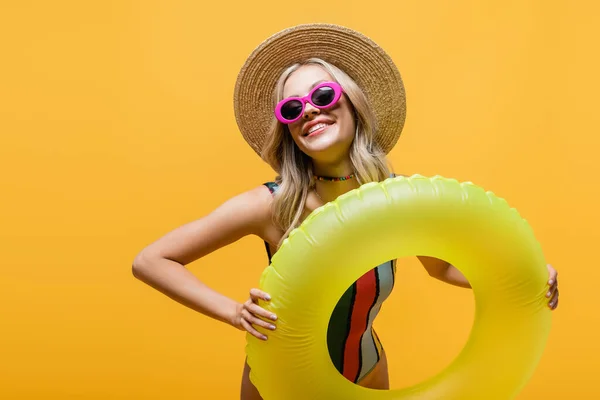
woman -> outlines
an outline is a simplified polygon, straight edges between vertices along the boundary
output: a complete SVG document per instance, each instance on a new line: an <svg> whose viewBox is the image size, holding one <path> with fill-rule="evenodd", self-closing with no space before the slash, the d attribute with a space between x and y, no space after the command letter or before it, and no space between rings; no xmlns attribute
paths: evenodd
<svg viewBox="0 0 600 400"><path fill-rule="evenodd" d="M313 24L287 29L271 37L253 52L239 74L235 94L236 119L243 135L251 146L279 175L276 181L260 185L229 200L205 217L174 230L146 248L137 256L133 264L133 275L177 301L208 316L230 324L263 340L268 339L254 328L276 329L276 317L257 305L258 300L270 301L270 294L251 288L248 300L240 304L208 288L186 269L185 265L247 235L255 235L264 240L269 259L289 233L318 207L367 182L384 180L391 175L385 157L397 141L404 123L405 111L404 88L396 67L384 51L369 39L357 32L335 25ZM351 381L368 388L389 389L386 356L371 324L392 289L395 276L395 259L376 267L357 280L340 299L331 317L327 336L330 355L338 371ZM469 283L458 270L444 261L430 257L418 257L430 276L457 286L469 288ZM262 399L249 379L249 369L246 363L242 377L241 400ZM554 310L558 303L556 271L549 266L550 280L547 294L549 307Z"/></svg>

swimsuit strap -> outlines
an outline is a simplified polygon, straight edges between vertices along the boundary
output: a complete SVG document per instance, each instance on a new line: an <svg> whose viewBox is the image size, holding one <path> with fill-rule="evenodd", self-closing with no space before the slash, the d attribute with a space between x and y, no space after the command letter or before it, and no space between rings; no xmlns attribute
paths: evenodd
<svg viewBox="0 0 600 400"><path fill-rule="evenodd" d="M276 190L277 190L279 186L276 182L270 181L271 182L266 182L262 184L267 187L271 193L272 194L274 194Z"/></svg>

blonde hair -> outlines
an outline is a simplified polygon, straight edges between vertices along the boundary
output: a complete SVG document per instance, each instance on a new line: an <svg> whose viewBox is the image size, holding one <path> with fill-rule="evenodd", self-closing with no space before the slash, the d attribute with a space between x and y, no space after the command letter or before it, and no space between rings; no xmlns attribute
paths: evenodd
<svg viewBox="0 0 600 400"><path fill-rule="evenodd" d="M279 186L273 201L273 210L274 222L284 233L278 246L300 223L308 194L315 186L311 158L300 150L289 133L288 127L274 118L266 139L261 156L279 175L276 179ZM390 174L385 154L375 142L376 118L363 92L349 76L337 67L318 58L311 58L302 63L292 65L283 72L277 83L274 95L275 103L283 98L284 85L290 75L303 65L314 64L319 65L327 71L337 83L341 85L352 106L356 121L356 134L350 149L350 159L359 184L386 179Z"/></svg>

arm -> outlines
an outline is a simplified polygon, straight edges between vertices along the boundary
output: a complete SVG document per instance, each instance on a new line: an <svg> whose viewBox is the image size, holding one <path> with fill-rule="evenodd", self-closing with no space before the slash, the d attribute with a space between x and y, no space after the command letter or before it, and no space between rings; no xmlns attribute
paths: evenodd
<svg viewBox="0 0 600 400"><path fill-rule="evenodd" d="M418 256L418 258L429 274L431 276L444 282L457 286L467 288L471 287L468 281L460 271L445 261L432 257ZM557 279L557 272L552 266L548 264L547 267L549 274L549 280L547 283L549 288L545 295L548 299L548 306L551 310L555 310L558 305L558 299L559 295Z"/></svg>
<svg viewBox="0 0 600 400"><path fill-rule="evenodd" d="M203 314L241 329L237 320L242 304L216 292L198 279L184 266L202 257L247 235L253 234L262 237L270 220L270 192L261 186L239 195L229 200L205 217L182 226L170 232L145 248L135 257L132 268L135 277L182 304Z"/></svg>
<svg viewBox="0 0 600 400"><path fill-rule="evenodd" d="M423 256L417 256L418 259L427 271L429 275L444 282L457 286L465 288L469 288L471 287L468 281L459 270L447 262L433 257Z"/></svg>

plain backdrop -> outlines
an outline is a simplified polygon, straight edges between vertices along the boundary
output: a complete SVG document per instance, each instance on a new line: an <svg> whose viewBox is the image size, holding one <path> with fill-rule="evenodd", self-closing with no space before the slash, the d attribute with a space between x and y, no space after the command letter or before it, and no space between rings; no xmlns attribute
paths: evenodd
<svg viewBox="0 0 600 400"><path fill-rule="evenodd" d="M561 301L543 359L519 400L599 398L600 321L597 298L600 275L596 254L599 238L598 91L598 3L590 1L371 1L285 2L268 0L256 2L132 1L39 1L1 2L0 11L0 397L7 399L237 399L244 356L245 334L181 306L132 277L132 258L145 246L177 226L203 216L230 197L274 178L274 172L253 153L236 128L232 103L235 78L246 57L262 40L282 29L299 23L330 22L358 29L381 45L397 63L406 86L408 110L405 130L389 157L397 173L445 176L475 183L505 198L529 221L550 262L559 270ZM458 353L468 337L475 305L470 291L432 280L414 258L400 260L396 287L375 324L388 354L393 389L415 384L442 370ZM260 238L247 237L188 266L208 285L242 302L268 261Z"/></svg>

